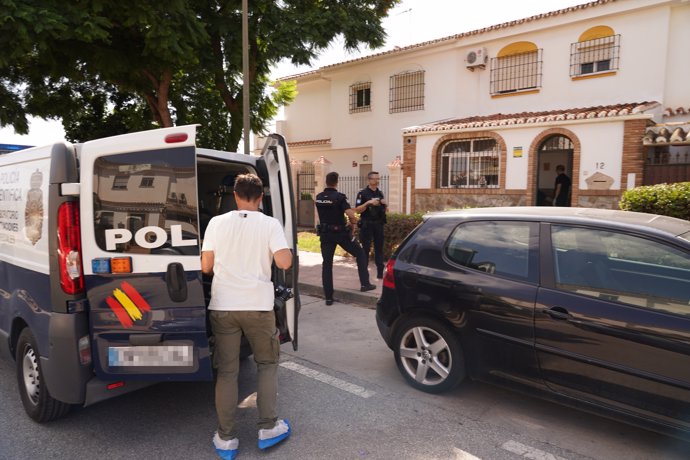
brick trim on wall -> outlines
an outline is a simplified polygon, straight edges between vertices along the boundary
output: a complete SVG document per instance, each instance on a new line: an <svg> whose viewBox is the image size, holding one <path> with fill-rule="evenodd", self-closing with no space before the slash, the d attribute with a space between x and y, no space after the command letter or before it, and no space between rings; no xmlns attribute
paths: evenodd
<svg viewBox="0 0 690 460"><path fill-rule="evenodd" d="M646 160L646 148L643 143L643 139L649 120L643 119L624 121L622 162L621 179L621 195L628 187L628 174L635 173L635 184L632 186L639 186L643 185L644 168Z"/></svg>

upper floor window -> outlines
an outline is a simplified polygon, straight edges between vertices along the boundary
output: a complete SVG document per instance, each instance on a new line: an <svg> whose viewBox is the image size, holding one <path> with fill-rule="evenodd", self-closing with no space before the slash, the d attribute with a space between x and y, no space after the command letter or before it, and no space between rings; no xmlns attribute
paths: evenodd
<svg viewBox="0 0 690 460"><path fill-rule="evenodd" d="M115 190L126 190L127 188L128 183L129 179L129 174L125 173L123 173L115 175L113 182L112 189Z"/></svg>
<svg viewBox="0 0 690 460"><path fill-rule="evenodd" d="M491 138L472 139L451 141L443 146L440 158L439 183L439 188L499 188L499 151L496 140Z"/></svg>
<svg viewBox="0 0 690 460"><path fill-rule="evenodd" d="M537 48L536 44L529 42L517 42L503 48L496 57L491 59L490 74L490 91L492 95L497 95L537 89L542 86L542 50Z"/></svg>
<svg viewBox="0 0 690 460"><path fill-rule="evenodd" d="M582 34L577 42L571 44L570 63L570 77L576 77L618 70L619 66L620 34L616 35L611 27L605 26L598 26L589 29Z"/></svg>
<svg viewBox="0 0 690 460"><path fill-rule="evenodd" d="M154 179L153 177L142 177L140 184L140 187L144 188L148 188L153 187Z"/></svg>
<svg viewBox="0 0 690 460"><path fill-rule="evenodd" d="M358 83L350 86L350 99L349 112L352 113L371 111L371 85L370 81L365 83Z"/></svg>
<svg viewBox="0 0 690 460"><path fill-rule="evenodd" d="M420 110L424 110L424 71L415 71L411 72L406 72L394 75L390 77L390 82L389 113L393 113Z"/></svg>

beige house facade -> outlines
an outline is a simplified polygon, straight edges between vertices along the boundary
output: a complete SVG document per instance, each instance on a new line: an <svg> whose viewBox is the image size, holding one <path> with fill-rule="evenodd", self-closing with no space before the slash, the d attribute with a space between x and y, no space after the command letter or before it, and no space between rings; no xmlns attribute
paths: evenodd
<svg viewBox="0 0 690 460"><path fill-rule="evenodd" d="M690 180L690 62L683 53L690 40L690 3L686 0L602 0L320 68L296 77L298 97L285 111L285 119L278 122L279 131L288 139L292 157L302 164L327 161L330 169L345 175L357 175L372 169L386 173L391 165L399 166L399 211L408 212L438 210L468 206L551 205L557 166L563 165L572 181L570 206L615 208L624 190L644 184Z"/></svg>

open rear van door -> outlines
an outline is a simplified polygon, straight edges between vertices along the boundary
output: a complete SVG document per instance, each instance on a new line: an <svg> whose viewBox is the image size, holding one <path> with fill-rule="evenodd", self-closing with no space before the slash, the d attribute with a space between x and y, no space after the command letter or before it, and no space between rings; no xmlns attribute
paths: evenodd
<svg viewBox="0 0 690 460"><path fill-rule="evenodd" d="M210 380L212 376L206 327L206 309L202 286L200 257L195 136L196 126L183 126L135 133L87 142L80 148L81 181L80 204L83 264L89 312L95 370L99 378L106 380L125 378L151 380Z"/></svg>
<svg viewBox="0 0 690 460"><path fill-rule="evenodd" d="M273 280L277 289L288 288L292 291L292 297L284 296L284 308L281 301L276 302L281 306L276 312L282 343L290 341L296 351L298 344L298 318L300 307L300 302L298 288L298 279L299 263L297 247L297 234L295 216L295 198L291 176L290 164L286 141L281 135L271 134L266 138L261 157L256 163L264 184L269 184L265 189L265 196L264 207L270 207L269 214L280 221L284 229L288 244L293 253L293 263L291 269L284 271L274 267Z"/></svg>

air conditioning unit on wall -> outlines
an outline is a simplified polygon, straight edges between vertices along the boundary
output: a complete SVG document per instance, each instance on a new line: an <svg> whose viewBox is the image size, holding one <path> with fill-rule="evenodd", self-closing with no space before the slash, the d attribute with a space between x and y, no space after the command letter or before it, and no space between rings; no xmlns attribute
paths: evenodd
<svg viewBox="0 0 690 460"><path fill-rule="evenodd" d="M478 48L468 51L465 59L467 68L473 71L476 68L484 68L488 60L488 56L486 48Z"/></svg>

